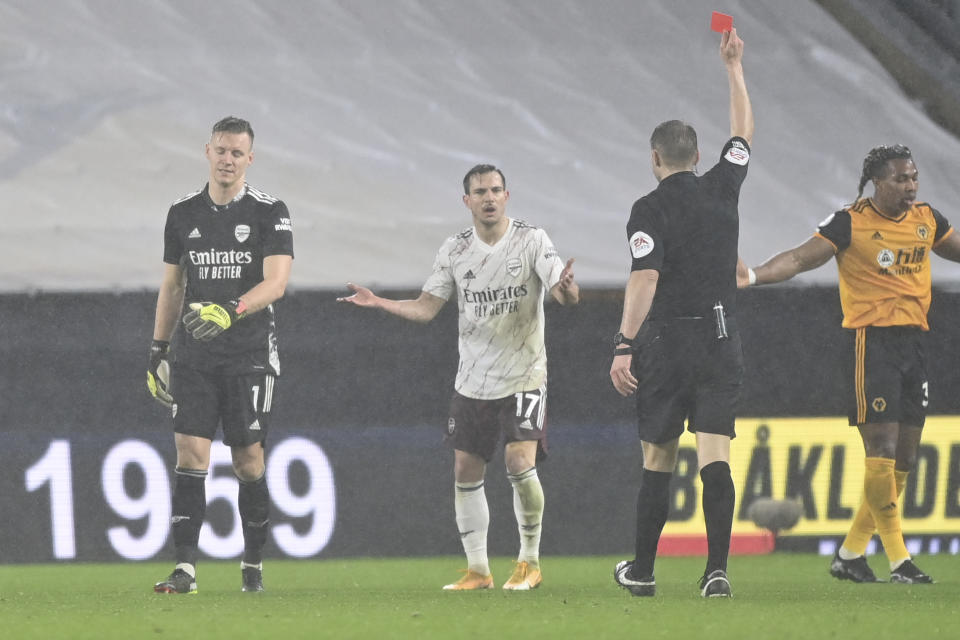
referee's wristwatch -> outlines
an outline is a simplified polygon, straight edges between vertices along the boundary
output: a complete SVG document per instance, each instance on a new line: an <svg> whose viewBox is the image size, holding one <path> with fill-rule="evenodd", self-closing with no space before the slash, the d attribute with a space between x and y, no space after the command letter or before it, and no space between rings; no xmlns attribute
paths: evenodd
<svg viewBox="0 0 960 640"><path fill-rule="evenodd" d="M634 339L629 339L624 336L622 332L618 332L614 337L614 356L632 355L635 344Z"/></svg>
<svg viewBox="0 0 960 640"><path fill-rule="evenodd" d="M626 345L630 347L635 347L635 340L633 339L626 338L622 332L618 332L614 337L613 342L615 348L621 345Z"/></svg>

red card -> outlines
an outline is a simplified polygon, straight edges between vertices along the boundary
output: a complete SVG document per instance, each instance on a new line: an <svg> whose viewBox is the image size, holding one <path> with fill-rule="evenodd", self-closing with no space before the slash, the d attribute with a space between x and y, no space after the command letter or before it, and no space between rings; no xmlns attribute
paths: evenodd
<svg viewBox="0 0 960 640"><path fill-rule="evenodd" d="M720 32L730 31L733 25L733 20L732 16L714 11L711 18L711 31Z"/></svg>

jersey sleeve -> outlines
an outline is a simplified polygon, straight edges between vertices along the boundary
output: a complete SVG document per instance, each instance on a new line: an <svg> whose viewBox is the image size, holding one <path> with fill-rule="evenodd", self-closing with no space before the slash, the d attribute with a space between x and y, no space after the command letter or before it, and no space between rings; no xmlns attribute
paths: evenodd
<svg viewBox="0 0 960 640"><path fill-rule="evenodd" d="M819 225L816 234L825 239L835 246L837 252L841 251L849 247L851 240L851 222L850 213L845 210L840 210L831 215Z"/></svg>
<svg viewBox="0 0 960 640"><path fill-rule="evenodd" d="M175 220L174 208L172 206L168 212L164 232L163 262L168 264L179 265L184 252L183 249L182 239L177 231Z"/></svg>
<svg viewBox="0 0 960 640"><path fill-rule="evenodd" d="M933 244L936 245L951 232L952 228L951 224L949 222L939 211L932 207L930 207L933 216L936 224L936 231L935 231Z"/></svg>
<svg viewBox="0 0 960 640"><path fill-rule="evenodd" d="M549 290L558 283L563 270L564 264L545 230L537 229L535 233L535 240L531 244L531 248L534 253L532 257L534 268L546 290Z"/></svg>
<svg viewBox="0 0 960 640"><path fill-rule="evenodd" d="M738 198L741 186L747 174L750 157L750 146L744 138L737 136L729 139L725 144L721 152L721 156L718 162L704 177L720 183L722 190L733 197Z"/></svg>
<svg viewBox="0 0 960 640"><path fill-rule="evenodd" d="M435 259L432 272L422 287L422 291L429 294L448 301L456 289L456 285L451 263L449 245L449 239L440 249Z"/></svg>
<svg viewBox="0 0 960 640"><path fill-rule="evenodd" d="M628 246L632 259L631 271L650 269L660 271L663 263L663 229L659 219L644 198L634 204L627 227Z"/></svg>
<svg viewBox="0 0 960 640"><path fill-rule="evenodd" d="M289 212L284 202L279 199L263 218L261 224L261 234L263 245L263 257L274 255L288 255L293 257L293 246L292 225Z"/></svg>

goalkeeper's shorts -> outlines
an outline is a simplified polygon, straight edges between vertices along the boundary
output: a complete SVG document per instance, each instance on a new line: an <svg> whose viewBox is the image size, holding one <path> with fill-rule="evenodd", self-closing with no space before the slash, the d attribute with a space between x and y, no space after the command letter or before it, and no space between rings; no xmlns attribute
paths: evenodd
<svg viewBox="0 0 960 640"><path fill-rule="evenodd" d="M223 443L232 447L242 447L258 442L265 442L274 401L275 376L271 373L264 373L241 375L224 375L194 369L174 363L172 367L172 394L175 400L173 407L174 432L212 440L216 437L218 426L223 425Z"/></svg>

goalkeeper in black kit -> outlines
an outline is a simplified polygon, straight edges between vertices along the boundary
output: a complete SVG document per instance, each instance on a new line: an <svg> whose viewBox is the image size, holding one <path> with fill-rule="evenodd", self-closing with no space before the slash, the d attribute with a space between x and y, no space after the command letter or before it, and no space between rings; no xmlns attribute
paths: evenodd
<svg viewBox="0 0 960 640"><path fill-rule="evenodd" d="M243 591L262 591L262 551L266 541L270 499L265 478L264 448L273 404L275 380L280 371L272 303L283 296L292 266L293 248L290 217L285 203L246 184L245 172L253 160L253 130L246 120L228 116L215 124L205 152L210 168L209 182L203 189L177 200L169 210L164 233L164 276L159 290L147 378L148 389L155 398L172 409L177 454L172 509L172 526L176 565L173 572L153 588L158 593L195 593L199 534L206 511L205 483L213 438L222 425L224 443L231 448L234 471L239 481L238 503L244 541L241 569ZM171 356L170 342L176 332L178 340Z"/></svg>

